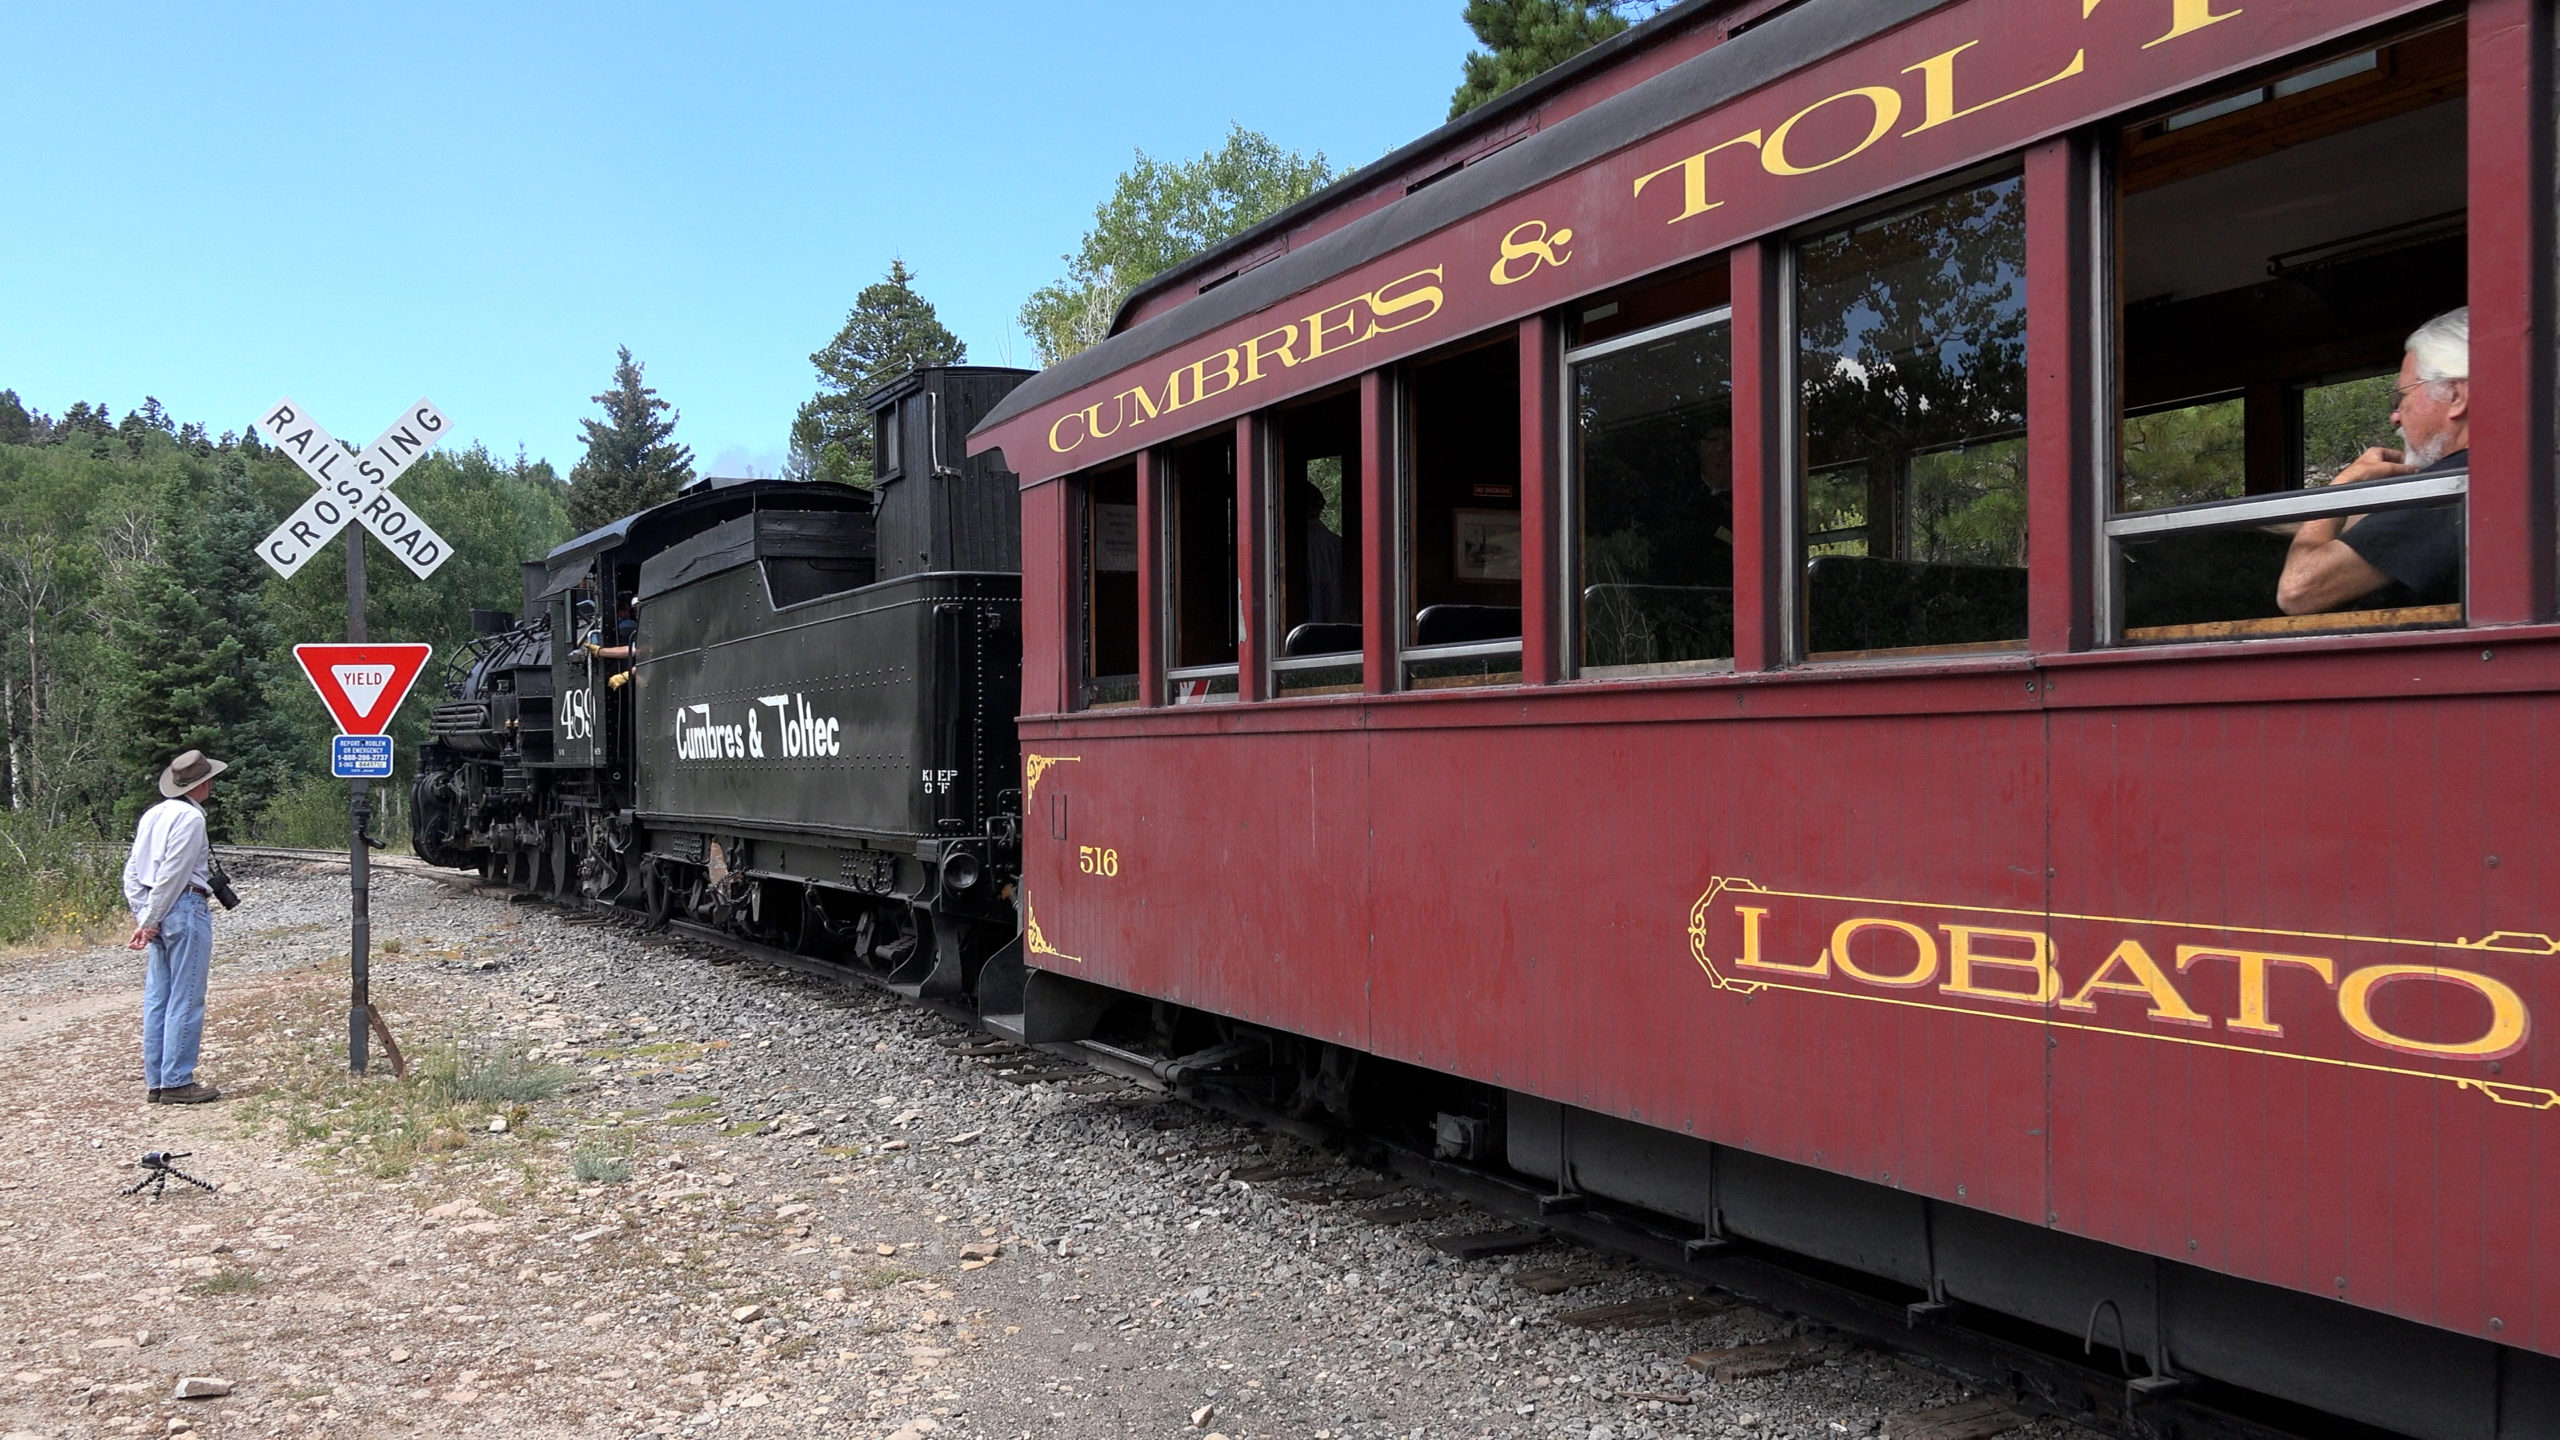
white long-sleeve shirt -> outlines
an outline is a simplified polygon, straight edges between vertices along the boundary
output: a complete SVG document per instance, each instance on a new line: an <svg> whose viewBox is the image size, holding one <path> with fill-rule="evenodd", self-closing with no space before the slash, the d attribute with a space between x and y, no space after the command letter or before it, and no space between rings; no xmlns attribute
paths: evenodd
<svg viewBox="0 0 2560 1440"><path fill-rule="evenodd" d="M136 838L123 873L123 889L138 928L156 928L190 884L209 888L210 850L204 814L195 803L181 798L165 800L144 813L138 824Z"/></svg>

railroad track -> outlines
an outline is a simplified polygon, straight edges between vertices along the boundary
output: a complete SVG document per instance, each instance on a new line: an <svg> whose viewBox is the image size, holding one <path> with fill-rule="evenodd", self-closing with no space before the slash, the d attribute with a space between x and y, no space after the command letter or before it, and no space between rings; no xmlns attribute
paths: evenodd
<svg viewBox="0 0 2560 1440"><path fill-rule="evenodd" d="M2327 1417L2252 1414L2254 1397L2199 1381L2141 1384L2097 1363L2087 1341L2077 1358L2048 1337L1974 1328L1961 1301L1916 1301L1883 1282L1868 1282L1746 1242L1713 1240L1593 1196L1555 1194L1518 1178L1437 1157L1383 1136L1280 1114L1205 1086L1173 1082L1164 1073L1170 1062L1095 1040L1024 1045L986 1030L974 1009L954 1002L908 996L877 975L737 937L696 922L674 919L662 930L729 953L737 959L881 992L988 1038L971 1057L1017 1068L1033 1053L1127 1082L1236 1121L1341 1152L1347 1160L1469 1203L1510 1222L1508 1229L1453 1238L1441 1247L1466 1259L1508 1254L1551 1237L1641 1264L1694 1290L1710 1290L1835 1331L1938 1372L2015 1406L2132 1440L2392 1440L2388 1433L2361 1427L2344 1430ZM557 912L574 922L648 928L636 911L519 892L407 856L375 855L374 866ZM228 845L214 847L224 858L347 865L344 851Z"/></svg>

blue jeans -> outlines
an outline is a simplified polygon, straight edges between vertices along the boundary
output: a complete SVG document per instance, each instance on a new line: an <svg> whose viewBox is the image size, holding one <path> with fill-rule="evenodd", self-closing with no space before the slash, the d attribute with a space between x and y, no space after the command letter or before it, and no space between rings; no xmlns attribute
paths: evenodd
<svg viewBox="0 0 2560 1440"><path fill-rule="evenodd" d="M149 943L143 1024L143 1067L147 1089L181 1088L193 1081L199 1053L213 941L212 921L206 898L191 892L181 897L162 920L158 936Z"/></svg>

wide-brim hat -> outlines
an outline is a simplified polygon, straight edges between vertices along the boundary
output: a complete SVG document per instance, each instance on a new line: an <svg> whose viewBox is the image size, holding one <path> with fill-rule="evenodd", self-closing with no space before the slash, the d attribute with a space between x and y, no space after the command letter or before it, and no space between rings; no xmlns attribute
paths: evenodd
<svg viewBox="0 0 2560 1440"><path fill-rule="evenodd" d="M200 751L191 749L178 755L161 773L158 783L159 791L167 798L179 798L198 785L222 773L229 768L226 762L206 756Z"/></svg>

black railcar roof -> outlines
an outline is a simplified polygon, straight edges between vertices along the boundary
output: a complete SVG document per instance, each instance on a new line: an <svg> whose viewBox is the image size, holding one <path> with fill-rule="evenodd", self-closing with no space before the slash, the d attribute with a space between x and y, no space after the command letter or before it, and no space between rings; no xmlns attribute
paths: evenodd
<svg viewBox="0 0 2560 1440"><path fill-rule="evenodd" d="M774 480L731 485L688 493L659 506L629 515L565 542L544 557L551 580L544 594L556 593L578 582L596 557L617 550L631 550L631 558L641 558L723 522L761 508L801 510L871 510L871 493L835 483ZM768 507L766 500L789 502Z"/></svg>

